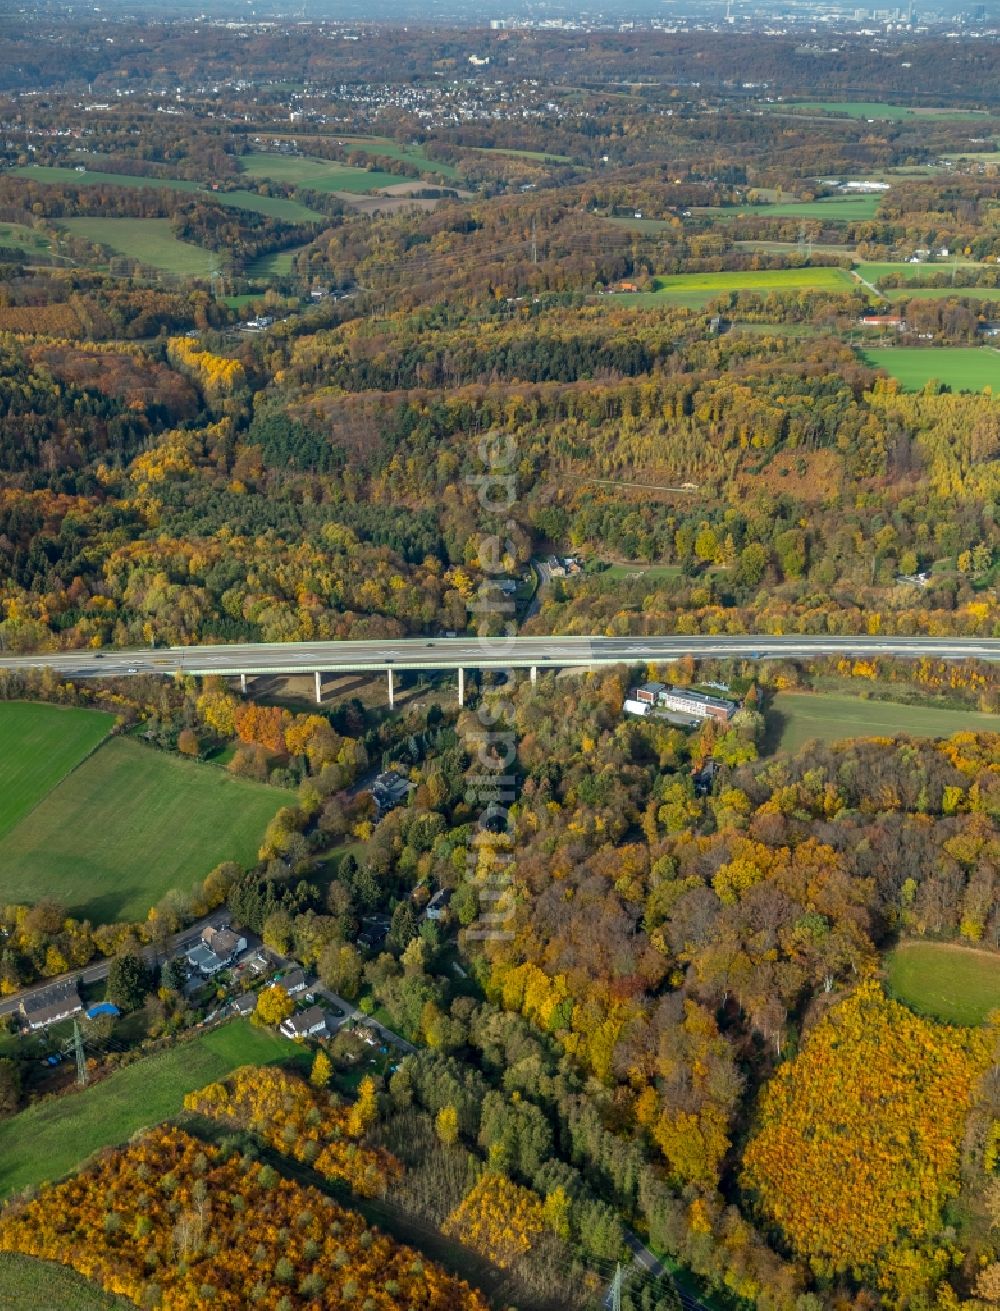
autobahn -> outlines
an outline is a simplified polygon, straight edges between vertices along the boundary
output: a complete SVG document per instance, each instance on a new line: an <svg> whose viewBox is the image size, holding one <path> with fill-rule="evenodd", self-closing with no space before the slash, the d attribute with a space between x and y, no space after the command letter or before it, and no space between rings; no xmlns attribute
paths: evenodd
<svg viewBox="0 0 1000 1311"><path fill-rule="evenodd" d="M407 638L354 641L314 641L293 643L208 645L151 649L62 651L0 657L0 669L51 668L63 677L84 678L130 677L145 674L243 675L484 669L531 669L670 662L685 658L804 659L832 656L922 658L1000 662L1000 638L910 637L803 635L673 636L662 637L522 636L507 638Z"/></svg>

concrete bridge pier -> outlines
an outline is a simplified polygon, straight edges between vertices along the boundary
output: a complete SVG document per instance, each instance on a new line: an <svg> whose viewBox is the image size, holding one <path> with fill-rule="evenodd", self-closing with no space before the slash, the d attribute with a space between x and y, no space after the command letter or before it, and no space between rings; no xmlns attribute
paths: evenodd
<svg viewBox="0 0 1000 1311"><path fill-rule="evenodd" d="M388 676L388 702L390 710L394 708L394 697L395 693L394 684L394 673L392 669L387 670Z"/></svg>
<svg viewBox="0 0 1000 1311"><path fill-rule="evenodd" d="M317 704L322 704L322 677L320 672L316 671L314 675L315 681L315 699Z"/></svg>
<svg viewBox="0 0 1000 1311"><path fill-rule="evenodd" d="M244 673L240 673L240 689L242 694L246 694L247 688L247 675Z"/></svg>
<svg viewBox="0 0 1000 1311"><path fill-rule="evenodd" d="M458 668L458 703L461 708L465 703L465 694L464 669Z"/></svg>
<svg viewBox="0 0 1000 1311"><path fill-rule="evenodd" d="M537 686L537 675L538 673L537 666L530 666L530 681L532 686Z"/></svg>

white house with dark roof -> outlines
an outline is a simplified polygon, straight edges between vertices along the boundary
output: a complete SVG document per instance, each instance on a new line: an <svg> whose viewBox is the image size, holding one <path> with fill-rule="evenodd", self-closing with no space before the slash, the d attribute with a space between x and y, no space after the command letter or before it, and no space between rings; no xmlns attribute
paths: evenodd
<svg viewBox="0 0 1000 1311"><path fill-rule="evenodd" d="M20 1003L20 1012L30 1031L37 1031L83 1011L83 1004L79 994L78 983L75 979L69 982L57 984L22 999Z"/></svg>
<svg viewBox="0 0 1000 1311"><path fill-rule="evenodd" d="M291 1016L280 1024L280 1032L285 1036L291 1039L303 1039L309 1037L326 1037L329 1032L327 1013L321 1007L314 1005L305 1010Z"/></svg>

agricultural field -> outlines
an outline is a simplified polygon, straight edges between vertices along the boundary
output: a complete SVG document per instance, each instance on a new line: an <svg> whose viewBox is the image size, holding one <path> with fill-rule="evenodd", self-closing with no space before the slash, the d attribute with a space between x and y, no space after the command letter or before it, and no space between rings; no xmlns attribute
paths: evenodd
<svg viewBox="0 0 1000 1311"><path fill-rule="evenodd" d="M768 737L776 751L795 753L810 739L832 742L851 737L893 736L900 733L920 737L944 737L959 731L1000 732L1000 716L956 709L907 705L835 693L779 692L768 712Z"/></svg>
<svg viewBox="0 0 1000 1311"><path fill-rule="evenodd" d="M863 221L874 218L882 199L883 193L872 195L852 195L836 196L812 201L782 200L698 211L724 217L735 215L760 215L764 217L788 217L839 222Z"/></svg>
<svg viewBox="0 0 1000 1311"><path fill-rule="evenodd" d="M453 181L461 181L458 169L453 165L429 158L421 145L403 146L389 138L350 136L336 139L353 150L370 154L374 157L390 158L410 164L428 173L439 175Z"/></svg>
<svg viewBox="0 0 1000 1311"><path fill-rule="evenodd" d="M637 219L632 216L603 215L603 221L611 225L630 231L645 233L661 232L673 226L672 221L657 219Z"/></svg>
<svg viewBox="0 0 1000 1311"><path fill-rule="evenodd" d="M470 149L478 153L494 154L518 158L523 158L543 163L570 164L574 161L568 156L537 151L498 147L471 147Z"/></svg>
<svg viewBox="0 0 1000 1311"><path fill-rule="evenodd" d="M969 1026L983 1024L991 1011L1000 1009L1000 954L949 943L914 941L900 944L890 955L886 965L888 988L891 995L918 1013L947 1023Z"/></svg>
<svg viewBox="0 0 1000 1311"><path fill-rule="evenodd" d="M992 267L970 260L958 260L911 264L899 262L860 262L854 266L858 274L870 282L877 284L887 277L900 277L908 281L919 281L942 274L950 276L954 268L981 268Z"/></svg>
<svg viewBox="0 0 1000 1311"><path fill-rule="evenodd" d="M16 1253L0 1252L0 1306L5 1311L115 1311L119 1308L134 1308L133 1303L104 1291L70 1268Z"/></svg>
<svg viewBox="0 0 1000 1311"><path fill-rule="evenodd" d="M25 165L9 170L9 175L28 177L37 182L59 183L77 186L99 184L158 190L169 190L195 194L225 206L241 209L292 222L326 222L325 216L297 202L280 197L267 197L248 190L212 191L203 185L186 179L154 178L88 170L84 173L78 173L72 168L57 166Z"/></svg>
<svg viewBox="0 0 1000 1311"><path fill-rule="evenodd" d="M917 287L913 288L887 288L882 293L883 297L890 302L896 302L917 299L928 300L960 298L988 302L1000 301L1000 287L954 287L938 288Z"/></svg>
<svg viewBox="0 0 1000 1311"><path fill-rule="evenodd" d="M987 385L1000 393L1000 351L986 347L916 348L890 347L863 350L863 359L873 367L883 369L900 382L905 390L918 391L932 379L948 386L954 391L982 391Z"/></svg>
<svg viewBox="0 0 1000 1311"><path fill-rule="evenodd" d="M850 291L858 286L847 271L839 268L820 267L813 268L681 274L654 279L654 292L631 294L616 300L617 304L643 301L647 304L668 303L700 307L717 297L732 291L771 292L823 289Z"/></svg>
<svg viewBox="0 0 1000 1311"><path fill-rule="evenodd" d="M797 101L772 104L770 108L846 116L850 118L867 120L900 121L915 118L930 120L964 119L985 117L980 111L943 108L915 108L874 101Z"/></svg>
<svg viewBox="0 0 1000 1311"><path fill-rule="evenodd" d="M137 1129L155 1124L180 1111L185 1095L225 1076L243 1064L271 1064L300 1059L302 1049L269 1030L257 1029L244 1020L235 1020L168 1049L136 1061L81 1092L35 1104L0 1123L0 1199L48 1180L55 1180L76 1169L91 1153L126 1141Z"/></svg>
<svg viewBox="0 0 1000 1311"><path fill-rule="evenodd" d="M253 153L240 157L242 171L251 178L264 178L326 194L345 192L362 194L405 182L410 179L382 171L359 168L337 162L302 156L293 156L269 153Z"/></svg>
<svg viewBox="0 0 1000 1311"><path fill-rule="evenodd" d="M742 239L733 241L733 246L738 249L759 252L790 254L800 254L803 249L803 242L792 241L749 240ZM825 255L842 258L854 258L855 252L853 248L842 244L813 242L808 246L813 255Z"/></svg>
<svg viewBox="0 0 1000 1311"><path fill-rule="evenodd" d="M0 839L7 834L72 770L97 748L114 726L114 716L99 711L29 702L0 702L0 741L4 745L0 755Z"/></svg>
<svg viewBox="0 0 1000 1311"><path fill-rule="evenodd" d="M108 248L116 254L135 259L143 264L180 277L209 278L219 269L219 258L215 253L176 237L171 229L170 220L164 218L75 217L59 220L59 224L72 236L79 237Z"/></svg>
<svg viewBox="0 0 1000 1311"><path fill-rule="evenodd" d="M111 740L53 788L0 841L0 866L4 871L5 900L30 902L49 895L63 901L74 915L96 922L140 919L170 888L190 888L225 859L252 864L267 823L287 799L286 794L265 785L234 778L218 768L170 755L121 737Z"/></svg>

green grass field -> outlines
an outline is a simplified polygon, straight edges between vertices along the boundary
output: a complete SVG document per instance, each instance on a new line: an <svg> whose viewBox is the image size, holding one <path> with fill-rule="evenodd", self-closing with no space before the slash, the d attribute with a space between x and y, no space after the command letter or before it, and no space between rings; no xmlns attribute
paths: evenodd
<svg viewBox="0 0 1000 1311"><path fill-rule="evenodd" d="M286 794L265 785L234 778L222 770L164 753L125 738L112 739L54 787L0 842L4 899L12 901L35 901L46 896L58 897L75 914L96 922L145 918L147 910L172 888L189 889L223 859L252 864L268 821L287 800Z"/></svg>
<svg viewBox="0 0 1000 1311"><path fill-rule="evenodd" d="M770 106L770 108L828 114L842 114L855 119L870 119L894 121L916 118L931 120L962 119L984 117L979 111L938 108L919 109L882 102L847 101L843 102L823 101L804 101L800 102L785 102Z"/></svg>
<svg viewBox="0 0 1000 1311"><path fill-rule="evenodd" d="M682 274L654 279L654 292L629 294L614 298L616 303L644 301L648 304L665 301L672 304L688 305L697 308L730 291L747 291L763 293L812 289L828 289L838 291L851 291L858 285L845 269L821 267L815 268Z"/></svg>
<svg viewBox="0 0 1000 1311"><path fill-rule="evenodd" d="M119 1308L133 1308L133 1302L107 1293L70 1268L14 1253L0 1253L0 1307L5 1311L115 1311Z"/></svg>
<svg viewBox="0 0 1000 1311"><path fill-rule="evenodd" d="M344 137L336 138L353 151L358 151L376 157L388 158L411 164L421 170L455 181L460 180L460 174L456 167L447 163L429 158L421 146L403 146L386 137Z"/></svg>
<svg viewBox="0 0 1000 1311"><path fill-rule="evenodd" d="M887 962L888 989L892 995L918 1013L949 1023L970 1026L982 1024L991 1011L1000 1009L1000 955L957 945L931 942L905 942L891 952Z"/></svg>
<svg viewBox="0 0 1000 1311"><path fill-rule="evenodd" d="M907 705L833 693L779 692L768 713L768 736L776 750L794 753L806 742L813 739L830 742L852 737L893 736L897 734L932 737L943 737L962 730L1000 732L1000 717L971 711Z"/></svg>
<svg viewBox="0 0 1000 1311"><path fill-rule="evenodd" d="M126 1141L137 1129L156 1124L180 1112L185 1094L223 1077L240 1065L270 1063L301 1058L301 1049L270 1031L256 1029L246 1021L238 1020L133 1063L81 1092L34 1104L15 1116L0 1122L0 1199L29 1186L55 1180L73 1171L94 1151Z"/></svg>
<svg viewBox="0 0 1000 1311"><path fill-rule="evenodd" d="M0 805L0 838L8 833L76 766L103 741L114 725L114 715L84 709L25 702L2 702L0 706Z"/></svg>
<svg viewBox="0 0 1000 1311"><path fill-rule="evenodd" d="M888 288L882 293L885 299L894 302L915 299L936 299L963 298L988 302L1000 301L1000 287L957 287L937 288L917 287L915 288Z"/></svg>
<svg viewBox="0 0 1000 1311"><path fill-rule="evenodd" d="M240 157L242 171L249 177L269 179L294 186L300 186L325 194L337 192L365 193L413 180L381 171L371 171L336 162L304 156L292 156L269 153L251 153Z"/></svg>
<svg viewBox="0 0 1000 1311"><path fill-rule="evenodd" d="M863 221L874 218L882 199L882 195L845 195L810 201L784 200L699 211L719 216L744 215L760 215L764 217L775 217L812 218L835 222Z"/></svg>
<svg viewBox="0 0 1000 1311"><path fill-rule="evenodd" d="M954 391L981 391L988 385L1000 394L1000 350L976 347L960 348L912 348L890 347L882 349L867 349L862 352L864 360L874 367L882 369L899 380L905 390L918 391L932 378L947 385Z"/></svg>
<svg viewBox="0 0 1000 1311"><path fill-rule="evenodd" d="M276 277L286 276L292 272L293 260L305 246L300 246L289 249L275 252L260 256L246 266L245 273L248 278L262 280L269 280Z"/></svg>
<svg viewBox="0 0 1000 1311"><path fill-rule="evenodd" d="M942 157L948 160L979 164L1000 163L1000 151L992 151L961 153L947 153Z"/></svg>
<svg viewBox="0 0 1000 1311"><path fill-rule="evenodd" d="M297 202L279 197L260 196L250 190L219 191L214 193L201 184L185 179L153 178L88 170L84 173L77 173L74 168L57 166L25 165L9 170L8 175L29 177L36 182L59 183L69 185L94 185L99 184L149 189L170 190L195 194L223 205L293 222L326 222L323 215Z"/></svg>
<svg viewBox="0 0 1000 1311"><path fill-rule="evenodd" d="M477 153L497 154L517 158L523 158L544 163L568 164L572 163L571 157L546 152L497 147L492 148L482 147L469 147Z"/></svg>
<svg viewBox="0 0 1000 1311"><path fill-rule="evenodd" d="M934 276L942 274L950 277L956 261L946 261L912 264L908 263L878 262L874 263L862 261L855 265L857 272L868 281L878 284L886 277L901 277L907 281L921 281ZM961 268L982 268L986 266L970 260L961 260L956 263Z"/></svg>
<svg viewBox="0 0 1000 1311"><path fill-rule="evenodd" d="M49 251L51 244L47 236L25 225L14 223L0 223L0 247L13 248L30 253L44 253Z"/></svg>
<svg viewBox="0 0 1000 1311"><path fill-rule="evenodd" d="M179 239L171 231L170 220L163 218L132 218L77 217L59 220L59 224L72 236L80 237L149 266L182 277L196 277L209 278L219 268L219 258L215 253Z"/></svg>
<svg viewBox="0 0 1000 1311"><path fill-rule="evenodd" d="M673 225L669 221L657 219L637 219L631 216L601 215L602 220L611 225L631 231L642 232L662 232Z"/></svg>

